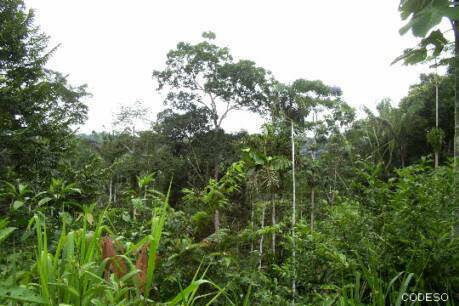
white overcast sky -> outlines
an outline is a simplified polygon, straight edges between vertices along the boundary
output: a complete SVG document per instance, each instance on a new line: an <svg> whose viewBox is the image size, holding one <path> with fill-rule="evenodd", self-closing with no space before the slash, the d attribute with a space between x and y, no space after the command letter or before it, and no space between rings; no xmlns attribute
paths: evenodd
<svg viewBox="0 0 459 306"><path fill-rule="evenodd" d="M362 104L372 108L384 97L391 98L395 105L406 94L410 85L417 82L419 73L430 71L426 66L390 66L391 61L407 47L414 46L416 40L409 35L399 37L398 30L402 25L397 9L399 0L288 0L276 1L234 0L230 1L202 0L127 1L77 0L27 0L26 5L36 10L36 23L50 36L52 45L62 44L48 66L70 76L69 81L75 85L86 83L93 96L87 100L89 107L89 120L79 131L86 132L110 129L113 115L120 107L141 100L153 110L152 120L163 107L161 96L157 93L151 76L153 69L163 68L167 52L180 41L198 42L202 32L210 30L217 34L217 43L229 47L236 58L251 59L261 66L272 71L275 77L282 82L290 82L298 78L319 79L329 84L341 87L346 101L358 109ZM228 131L247 130L252 132L257 130L262 121L251 113L237 112L229 116L224 126Z"/></svg>

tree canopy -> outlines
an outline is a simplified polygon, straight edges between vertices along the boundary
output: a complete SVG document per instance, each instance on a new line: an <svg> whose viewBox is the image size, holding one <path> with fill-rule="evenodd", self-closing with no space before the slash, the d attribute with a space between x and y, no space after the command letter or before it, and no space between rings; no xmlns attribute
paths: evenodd
<svg viewBox="0 0 459 306"><path fill-rule="evenodd" d="M33 24L34 14L32 10L26 10L22 1L16 0L1 1L0 8L0 156L2 172L12 171L30 178L37 175L50 175L51 169L55 167L60 155L70 146L69 137L73 127L84 122L87 112L87 106L82 102L84 97L88 95L84 86L74 87L68 84L64 75L48 69L44 66L57 48L48 49L48 38Z"/></svg>
<svg viewBox="0 0 459 306"><path fill-rule="evenodd" d="M202 107L209 112L214 129L218 129L230 111L240 109L247 109L258 112L263 112L267 106L269 94L270 73L249 60L243 60L235 61L228 48L217 46L212 42L216 36L211 32L206 32L202 35L205 40L196 44L181 42L177 44L176 49L171 50L167 55L166 66L165 70L155 70L152 75L158 82L158 90L168 89L165 104L179 110L189 110L193 107Z"/></svg>

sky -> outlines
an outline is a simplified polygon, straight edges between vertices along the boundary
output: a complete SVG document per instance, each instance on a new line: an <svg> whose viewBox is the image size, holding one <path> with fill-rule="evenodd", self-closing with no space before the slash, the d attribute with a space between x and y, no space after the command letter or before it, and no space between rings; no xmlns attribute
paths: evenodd
<svg viewBox="0 0 459 306"><path fill-rule="evenodd" d="M395 106L407 93L410 85L419 81L419 73L433 71L425 66L389 65L406 48L414 46L418 41L409 34L400 37L398 30L403 24L397 10L399 0L284 0L280 1L236 0L169 0L165 1L145 0L121 1L109 0L26 0L26 6L35 10L37 23L43 31L51 37L50 46L61 45L47 66L68 75L68 79L72 85L87 84L92 97L86 99L89 109L89 119L79 132L110 130L114 114L124 105L132 104L138 100L151 109L151 121L163 108L163 96L155 90L156 86L152 77L152 70L164 68L167 52L180 41L197 42L201 40L201 33L210 30L217 34L216 44L229 47L235 59L249 59L272 72L277 80L288 83L300 78L319 79L330 85L339 86L343 91L345 101L358 110L364 105L372 109L382 98L390 98ZM257 132L264 120L249 112L238 111L230 114L222 126L228 131L246 130L250 132Z"/></svg>

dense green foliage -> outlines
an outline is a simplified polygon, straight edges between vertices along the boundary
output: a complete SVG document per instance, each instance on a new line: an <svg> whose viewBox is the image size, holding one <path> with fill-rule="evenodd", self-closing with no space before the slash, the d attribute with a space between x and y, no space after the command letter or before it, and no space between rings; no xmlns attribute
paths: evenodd
<svg viewBox="0 0 459 306"><path fill-rule="evenodd" d="M63 154L72 145L71 126L77 124L83 123L86 117L86 105L81 102L82 98L87 95L84 86L74 87L67 84L65 77L58 73L45 68L46 63L55 50L47 50L48 37L43 34L33 24L33 11L24 11L22 1L2 1L0 5L0 137L0 166L1 176L21 177L30 181L38 177L53 177L52 169L56 167Z"/></svg>
<svg viewBox="0 0 459 306"><path fill-rule="evenodd" d="M318 80L299 79L289 84L277 80L265 69L248 60L234 60L229 49L214 45L215 33L204 33L202 42L195 44L181 42L168 53L165 68L152 72L160 90L167 92L165 104L170 107L159 113L149 129L139 130L134 124L145 112L141 104L125 108L115 117L117 131L75 135L72 128L85 120L84 87L71 87L60 73L48 71L44 66L53 52L47 52L47 38L33 23L33 14L18 0L0 0L0 305L15 305L403 305L402 294L424 292L448 293L448 305L457 304L459 288L458 202L453 163L455 83L451 68L446 75L423 75L396 107L387 100L380 101L374 113L367 108L365 118L356 118L354 110L343 100L341 89ZM256 111L267 119L262 131L256 134L224 132L221 123L232 109ZM439 128L435 128L435 85L440 93ZM439 166L434 168L433 153L439 155ZM416 22L413 29L426 35ZM406 0L403 9L415 9ZM293 197L297 201L293 219Z"/></svg>
<svg viewBox="0 0 459 306"><path fill-rule="evenodd" d="M451 66L454 74L454 88L456 93L459 92L459 6L456 1L446 0L427 0L423 1L411 0L400 0L399 9L402 19L409 21L400 30L400 34L404 34L411 30L413 35L421 39L417 47L405 50L404 54L398 57L394 62L403 60L405 64L414 64L428 61L435 60L435 65L448 64ZM459 94L454 94L454 140L453 144L454 158L454 167L456 176L459 176ZM446 32L440 28L440 24L443 20L447 20L451 25L451 29L453 33L453 38L451 42L447 38ZM456 184L456 189L459 190L459 180L455 180Z"/></svg>

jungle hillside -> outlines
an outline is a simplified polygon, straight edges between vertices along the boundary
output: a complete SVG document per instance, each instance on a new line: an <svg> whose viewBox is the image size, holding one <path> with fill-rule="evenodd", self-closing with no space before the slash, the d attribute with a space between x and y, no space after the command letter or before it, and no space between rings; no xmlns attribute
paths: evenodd
<svg viewBox="0 0 459 306"><path fill-rule="evenodd" d="M236 57L229 46L217 43L217 32L196 33L195 41L178 41L162 58L163 65L150 68L151 91L162 97L162 110L151 117L146 100L123 106L113 116L113 129L83 134L79 129L88 119L89 86L70 82L67 75L47 66L59 50L36 21L34 10L20 0L0 0L0 305L98 305L426 305L459 305L459 93L459 3L448 0L402 0L394 10L405 23L399 35L412 34L418 41L391 63L410 70L416 64L428 64L433 69L420 75L399 102L384 98L372 107L363 106L360 113L344 99L342 87L307 76L287 82L253 60ZM225 124L236 110L258 115L265 121L257 133L244 131L242 118L239 133L225 130Z"/></svg>

